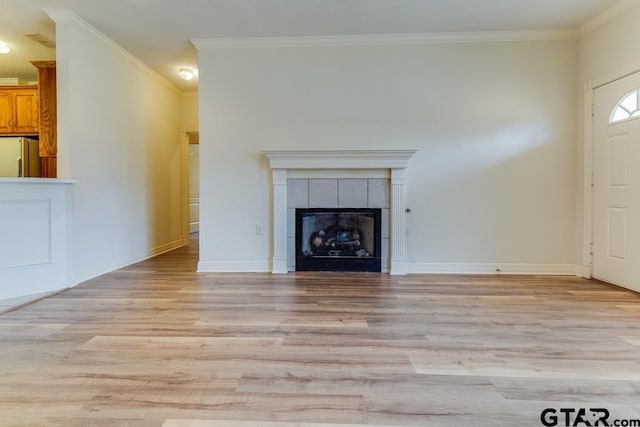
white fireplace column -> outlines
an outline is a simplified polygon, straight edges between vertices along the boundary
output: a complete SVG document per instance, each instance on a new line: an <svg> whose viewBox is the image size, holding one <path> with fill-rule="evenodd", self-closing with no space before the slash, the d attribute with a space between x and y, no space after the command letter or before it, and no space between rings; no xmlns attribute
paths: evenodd
<svg viewBox="0 0 640 427"><path fill-rule="evenodd" d="M390 253L391 262L390 271L390 275L402 275L406 274L405 240L406 235L405 216L406 211L405 200L406 168L395 168L391 170L391 231L390 240L391 244Z"/></svg>
<svg viewBox="0 0 640 427"><path fill-rule="evenodd" d="M406 174L409 160L417 150L266 150L262 153L269 159L272 172L273 198L273 245L272 274L283 274L288 272L287 263L287 181L288 169L299 172L306 170L320 171L351 170L384 170L391 171L391 197L390 274L397 275L406 274L405 233L405 196Z"/></svg>
<svg viewBox="0 0 640 427"><path fill-rule="evenodd" d="M287 267L287 243L286 239L287 231L287 173L286 169L272 169L273 189L273 212L274 216L273 221L273 232L274 244L273 248L272 273L277 274L283 274L288 272Z"/></svg>

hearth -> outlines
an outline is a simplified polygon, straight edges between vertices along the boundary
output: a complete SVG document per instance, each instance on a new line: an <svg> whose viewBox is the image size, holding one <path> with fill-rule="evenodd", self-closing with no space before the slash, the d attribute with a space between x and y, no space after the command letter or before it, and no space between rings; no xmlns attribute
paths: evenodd
<svg viewBox="0 0 640 427"><path fill-rule="evenodd" d="M325 208L303 209L298 208L296 212L296 271L348 271L381 272L381 209L349 208Z"/></svg>

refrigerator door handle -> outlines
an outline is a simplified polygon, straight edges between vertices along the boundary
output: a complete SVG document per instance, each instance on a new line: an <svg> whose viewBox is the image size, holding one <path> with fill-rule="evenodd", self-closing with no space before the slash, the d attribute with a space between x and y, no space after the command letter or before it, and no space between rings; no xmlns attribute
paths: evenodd
<svg viewBox="0 0 640 427"><path fill-rule="evenodd" d="M18 177L23 177L23 165L22 158L19 158L18 161Z"/></svg>

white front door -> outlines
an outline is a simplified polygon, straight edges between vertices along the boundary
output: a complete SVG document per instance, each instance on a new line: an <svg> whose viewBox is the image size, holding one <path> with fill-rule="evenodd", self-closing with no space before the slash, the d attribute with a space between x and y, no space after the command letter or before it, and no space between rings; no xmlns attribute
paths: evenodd
<svg viewBox="0 0 640 427"><path fill-rule="evenodd" d="M593 276L598 279L634 290L640 291L640 101L638 93L631 93L640 87L640 72L596 89L594 93L594 155ZM624 100L620 108L615 108L621 100Z"/></svg>

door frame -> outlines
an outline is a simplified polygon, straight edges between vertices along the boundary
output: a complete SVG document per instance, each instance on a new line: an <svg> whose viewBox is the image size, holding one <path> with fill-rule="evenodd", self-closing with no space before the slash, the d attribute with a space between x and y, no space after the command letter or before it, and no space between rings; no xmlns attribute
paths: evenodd
<svg viewBox="0 0 640 427"><path fill-rule="evenodd" d="M594 225L593 221L594 211L594 198L593 194L594 172L594 94L596 89L636 73L640 71L640 61L590 81L584 83L583 126L583 239L581 262L577 267L577 272L579 276L590 279L593 277L593 243Z"/></svg>

